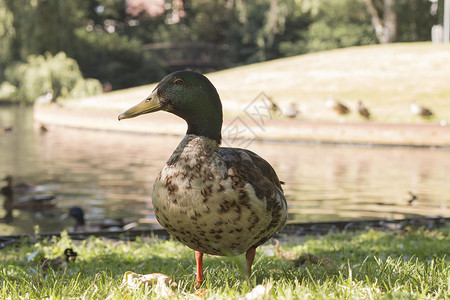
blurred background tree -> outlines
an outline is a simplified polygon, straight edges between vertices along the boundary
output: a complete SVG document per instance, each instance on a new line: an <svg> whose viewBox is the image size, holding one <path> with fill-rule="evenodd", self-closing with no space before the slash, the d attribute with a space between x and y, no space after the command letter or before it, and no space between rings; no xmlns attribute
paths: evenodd
<svg viewBox="0 0 450 300"><path fill-rule="evenodd" d="M6 69L11 74L17 72L17 66L35 68L33 63L41 55L40 61L54 59L58 53L64 52L67 66L75 61L83 78L91 77L115 89L124 88L157 81L165 74L176 69L188 68L204 72L245 64L328 49L388 42L408 42L430 40L431 26L440 20L440 15L433 16L429 13L430 1L416 0L254 0L99 0L0 0L0 66L2 70L0 80L5 91L24 88L24 84L6 77ZM14 95L26 95L16 91Z"/></svg>
<svg viewBox="0 0 450 300"><path fill-rule="evenodd" d="M70 98L83 97L100 93L102 89L100 82L93 79L85 79L82 75L77 63L74 59L68 58L64 52L59 52L54 56L48 52L43 55L30 55L25 62L17 62L6 68L5 73L6 82L16 87L9 96L11 101L28 103L32 103L41 96L46 95L45 102L55 102L62 98Z"/></svg>
<svg viewBox="0 0 450 300"><path fill-rule="evenodd" d="M438 23L442 16L437 14L433 16L430 12L431 5L430 1L414 0L364 0L368 11L371 16L371 22L375 30L377 38L380 43L423 41L430 40L430 30L433 25Z"/></svg>
<svg viewBox="0 0 450 300"><path fill-rule="evenodd" d="M75 39L75 29L83 26L86 20L86 16L87 6L85 1L61 0L0 0L0 6L6 11L8 16L6 20L0 20L0 22L9 28L12 33L10 36L11 44L12 59L25 61L29 55L36 54L42 54L48 51L55 54L58 52L63 51L69 55L73 55L72 47Z"/></svg>
<svg viewBox="0 0 450 300"><path fill-rule="evenodd" d="M331 2L323 1L318 2L314 16L314 22L308 27L306 50L308 52L321 51L331 49L355 46L372 44L376 43L376 38L373 26L370 23L370 17L362 1L358 0L336 0Z"/></svg>

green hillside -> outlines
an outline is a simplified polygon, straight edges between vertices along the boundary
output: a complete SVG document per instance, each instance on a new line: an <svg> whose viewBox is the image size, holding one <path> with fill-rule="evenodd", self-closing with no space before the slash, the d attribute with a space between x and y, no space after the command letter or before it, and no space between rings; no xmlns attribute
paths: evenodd
<svg viewBox="0 0 450 300"><path fill-rule="evenodd" d="M351 121L361 119L355 112L356 103L360 100L369 108L375 121L392 122L438 122L442 120L450 121L450 46L436 45L429 43L416 43L367 46L348 48L297 56L244 66L213 73L207 75L216 87L222 99L226 115L239 115L248 104L261 92L266 93L284 110L292 103L296 103L301 113L299 118L310 120L339 120L338 116L325 105L327 98L332 97L348 106L352 111L345 119ZM110 108L118 111L129 107L149 94L154 87L154 84L114 92L91 98L67 101L67 105L73 107L85 107ZM424 120L411 114L409 106L412 102L427 106L433 111L434 115L430 120Z"/></svg>

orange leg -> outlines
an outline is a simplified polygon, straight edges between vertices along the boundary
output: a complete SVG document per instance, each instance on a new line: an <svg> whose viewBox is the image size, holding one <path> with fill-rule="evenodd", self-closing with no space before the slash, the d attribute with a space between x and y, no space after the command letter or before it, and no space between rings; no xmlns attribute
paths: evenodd
<svg viewBox="0 0 450 300"><path fill-rule="evenodd" d="M248 249L246 253L247 269L247 274L249 278L251 274L251 270L254 259L256 252L256 248L251 247L253 248Z"/></svg>
<svg viewBox="0 0 450 300"><path fill-rule="evenodd" d="M203 253L196 251L195 252L195 256L197 268L196 281L196 285L197 287L201 286L203 279Z"/></svg>

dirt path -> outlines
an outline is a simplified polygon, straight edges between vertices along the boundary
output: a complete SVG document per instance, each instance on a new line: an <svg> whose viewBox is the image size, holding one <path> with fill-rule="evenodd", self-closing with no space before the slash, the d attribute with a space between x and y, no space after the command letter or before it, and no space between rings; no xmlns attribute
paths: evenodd
<svg viewBox="0 0 450 300"><path fill-rule="evenodd" d="M234 118L225 118L222 132L224 143L243 147L253 139L276 141L298 141L330 143L342 143L401 146L450 147L450 126L441 126L437 124L393 124L369 122L349 123L304 121L296 119L269 119L265 118L255 119L248 117L238 117ZM52 126L65 126L77 128L112 131L117 131L138 133L157 134L183 135L187 129L184 121L173 115L162 113L153 114L119 122L117 118L119 111L86 110L77 110L60 107L36 106L34 110L35 121L41 123Z"/></svg>

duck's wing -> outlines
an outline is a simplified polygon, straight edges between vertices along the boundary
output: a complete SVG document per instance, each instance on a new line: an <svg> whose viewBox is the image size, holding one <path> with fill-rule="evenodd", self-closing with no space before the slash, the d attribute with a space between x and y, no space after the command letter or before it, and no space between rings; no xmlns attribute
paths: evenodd
<svg viewBox="0 0 450 300"><path fill-rule="evenodd" d="M268 162L253 152L245 149L233 148L220 148L219 152L225 162L229 174L233 173L233 188L236 190L244 190L248 183L251 185L255 193L255 195L260 201L256 202L262 204L266 213L260 216L264 217L268 221L266 225L256 229L261 231L258 239L252 247L256 247L264 243L285 225L287 218L287 204L281 187L281 183L275 171Z"/></svg>
<svg viewBox="0 0 450 300"><path fill-rule="evenodd" d="M236 173L240 175L242 179L252 185L258 198L267 197L271 197L273 194L274 186L278 188L282 192L281 182L272 166L264 159L255 153L247 149L223 147L218 150L224 160L228 169L232 168L236 170Z"/></svg>

